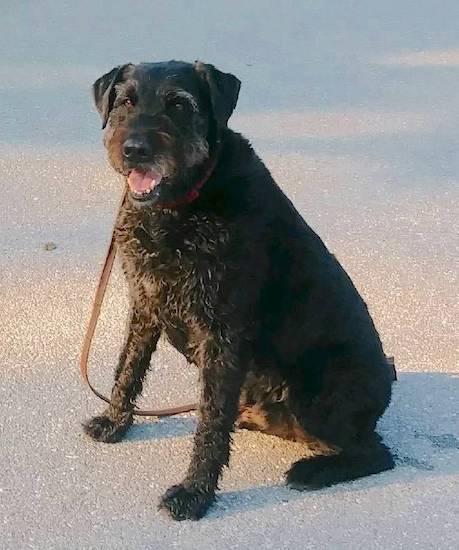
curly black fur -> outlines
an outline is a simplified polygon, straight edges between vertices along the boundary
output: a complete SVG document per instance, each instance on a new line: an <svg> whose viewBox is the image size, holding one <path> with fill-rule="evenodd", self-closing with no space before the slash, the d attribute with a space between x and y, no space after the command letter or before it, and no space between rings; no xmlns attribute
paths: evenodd
<svg viewBox="0 0 459 550"><path fill-rule="evenodd" d="M176 519L199 519L212 503L223 466L228 464L232 429L237 425L305 442L317 455L293 464L286 481L296 489L321 487L390 469L395 463L375 432L376 422L390 402L393 375L366 305L342 267L287 199L245 138L227 128L226 123L236 103L240 81L210 65L172 62L121 66L98 80L94 87L95 101L107 127L105 141L113 167L128 178L132 170L147 170L167 159L162 181L142 200L130 192L116 222L116 239L130 291L131 307L128 335L117 367L110 405L104 414L89 421L84 430L97 441L118 442L133 421L131 413L160 335L165 334L172 344L199 368L202 387L197 430L189 470L183 482L165 493L160 506ZM181 200L211 165L213 169L198 198L191 203ZM123 147L128 139L141 143L140 159L126 155ZM167 100L171 93L182 100L181 108Z"/></svg>

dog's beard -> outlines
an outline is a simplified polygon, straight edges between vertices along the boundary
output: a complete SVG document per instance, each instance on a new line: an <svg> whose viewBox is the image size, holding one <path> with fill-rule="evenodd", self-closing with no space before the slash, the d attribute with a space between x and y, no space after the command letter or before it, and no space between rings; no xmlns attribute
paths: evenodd
<svg viewBox="0 0 459 550"><path fill-rule="evenodd" d="M178 168L177 163L174 157L165 153L155 155L152 165L161 175L163 178L167 178L171 179L179 171Z"/></svg>

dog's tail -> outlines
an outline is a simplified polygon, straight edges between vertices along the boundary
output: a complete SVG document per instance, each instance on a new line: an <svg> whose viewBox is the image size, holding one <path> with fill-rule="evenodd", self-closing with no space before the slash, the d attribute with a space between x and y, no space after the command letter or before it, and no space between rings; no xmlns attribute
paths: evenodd
<svg viewBox="0 0 459 550"><path fill-rule="evenodd" d="M341 451L337 454L307 458L301 459L293 465L286 475L288 484L293 488L299 490L316 489L378 473L394 468L395 464L394 459L390 451L375 433L376 437L365 445L360 446L352 451L348 450Z"/></svg>

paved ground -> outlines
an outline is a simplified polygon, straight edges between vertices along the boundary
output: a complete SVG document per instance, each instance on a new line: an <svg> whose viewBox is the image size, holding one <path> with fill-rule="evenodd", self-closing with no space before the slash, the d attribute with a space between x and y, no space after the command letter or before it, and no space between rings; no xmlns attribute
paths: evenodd
<svg viewBox="0 0 459 550"><path fill-rule="evenodd" d="M271 2L267 0L99 2L35 1L2 5L0 23L0 179L2 202L0 225L0 548L5 549L280 549L457 548L459 536L459 383L457 359L457 242L459 154L458 147L459 3L455 0L377 1L353 0ZM392 405L380 424L380 432L399 457L395 471L319 492L300 494L283 487L282 474L302 452L301 446L242 431L236 435L231 468L225 472L217 507L201 523L174 523L156 512L157 498L186 469L194 423L192 416L136 424L127 441L113 447L92 443L81 434L80 422L102 407L82 386L77 370L78 353L121 184L107 167L99 140L99 123L87 91L93 79L119 62L174 58L210 60L243 80L239 109L231 124L248 134L284 189L342 262L367 300L389 353L395 355L400 373ZM93 359L94 377L107 390L121 338L125 309L125 286L116 272L104 312ZM165 346L156 356L145 402L178 402L195 394L195 373ZM52 251L43 248L50 240L58 246Z"/></svg>

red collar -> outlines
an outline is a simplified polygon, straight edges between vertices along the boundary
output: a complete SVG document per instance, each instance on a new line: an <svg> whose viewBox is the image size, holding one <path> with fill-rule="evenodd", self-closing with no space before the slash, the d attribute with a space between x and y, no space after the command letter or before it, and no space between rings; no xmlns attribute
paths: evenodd
<svg viewBox="0 0 459 550"><path fill-rule="evenodd" d="M186 194L183 198L171 203L157 203L156 207L164 209L174 209L180 206L185 204L189 204L195 201L200 195L200 191L205 184L211 176L214 170L217 163L218 155L219 154L215 154L212 159L208 159L208 166L203 176L194 185Z"/></svg>

